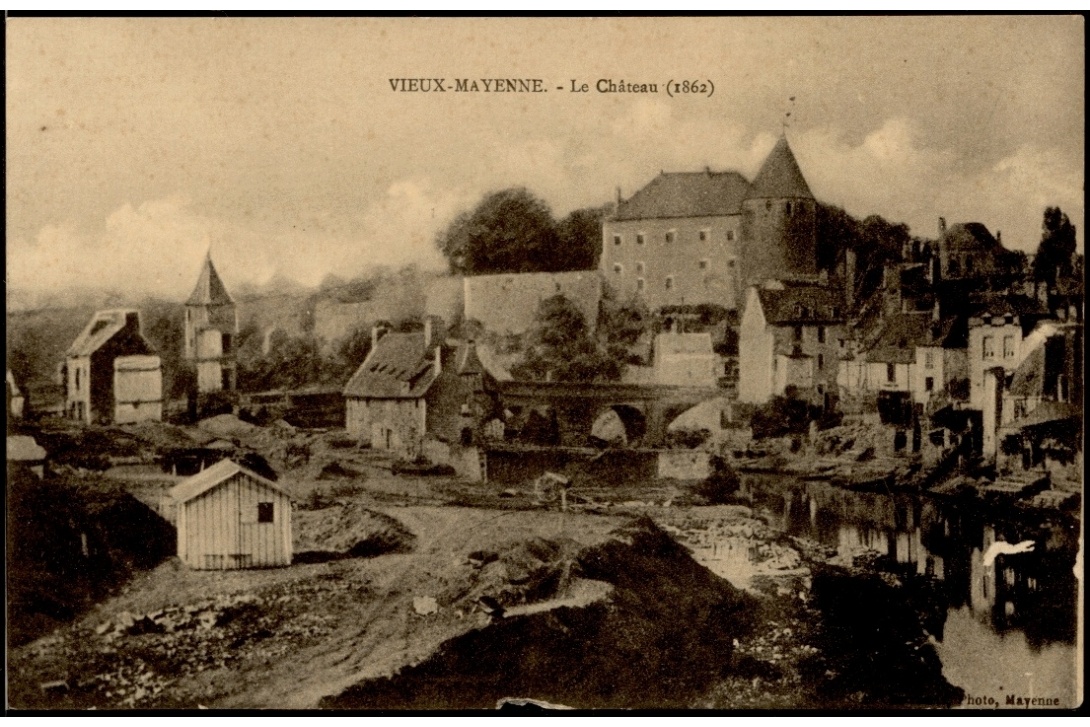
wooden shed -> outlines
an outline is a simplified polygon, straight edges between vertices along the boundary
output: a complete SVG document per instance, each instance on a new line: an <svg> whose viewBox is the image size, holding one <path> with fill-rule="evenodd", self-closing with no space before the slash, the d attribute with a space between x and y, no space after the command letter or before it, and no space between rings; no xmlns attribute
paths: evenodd
<svg viewBox="0 0 1090 727"><path fill-rule="evenodd" d="M292 560L291 502L289 494L278 484L251 471L229 459L225 459L176 485L171 492L176 506L177 554L191 568L216 570L284 566L290 565Z"/></svg>

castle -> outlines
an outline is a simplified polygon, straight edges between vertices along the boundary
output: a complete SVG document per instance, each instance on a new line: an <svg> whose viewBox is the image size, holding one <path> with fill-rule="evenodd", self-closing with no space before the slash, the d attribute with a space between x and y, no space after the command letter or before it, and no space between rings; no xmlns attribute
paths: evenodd
<svg viewBox="0 0 1090 727"><path fill-rule="evenodd" d="M817 272L816 203L785 136L780 137L751 184L737 171L662 173L627 200L619 200L614 214L603 222L603 244L600 267L604 280L624 299L637 294L653 309L671 305L716 304L733 311L742 308L745 287L772 278L816 276Z"/></svg>

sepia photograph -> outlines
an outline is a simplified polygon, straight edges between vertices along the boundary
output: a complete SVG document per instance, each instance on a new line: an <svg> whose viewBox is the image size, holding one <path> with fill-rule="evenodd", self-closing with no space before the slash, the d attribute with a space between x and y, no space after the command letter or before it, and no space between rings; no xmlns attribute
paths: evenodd
<svg viewBox="0 0 1090 727"><path fill-rule="evenodd" d="M883 712L1068 714L1083 704L1085 19L1082 15L715 17L43 17L12 14L6 18L6 710L13 713L286 711L348 713Z"/></svg>

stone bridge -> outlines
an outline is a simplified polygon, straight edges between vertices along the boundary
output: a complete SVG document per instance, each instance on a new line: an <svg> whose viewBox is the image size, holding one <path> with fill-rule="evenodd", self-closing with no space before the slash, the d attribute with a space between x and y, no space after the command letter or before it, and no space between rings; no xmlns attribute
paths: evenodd
<svg viewBox="0 0 1090 727"><path fill-rule="evenodd" d="M504 409L511 413L510 420L518 431L519 439L530 443L580 447L589 445L595 432L609 419L619 419L624 429L624 441L628 446L659 447L664 446L668 425L682 413L701 402L724 395L723 390L713 387L693 387L637 384L608 383L497 381L496 392Z"/></svg>

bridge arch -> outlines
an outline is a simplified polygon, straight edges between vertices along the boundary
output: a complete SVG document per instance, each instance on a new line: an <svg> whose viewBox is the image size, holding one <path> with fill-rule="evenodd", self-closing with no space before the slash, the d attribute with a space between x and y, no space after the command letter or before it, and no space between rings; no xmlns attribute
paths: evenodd
<svg viewBox="0 0 1090 727"><path fill-rule="evenodd" d="M604 442L610 445L623 447L636 446L643 438L647 432L648 427L647 418L644 412L637 407L627 404L616 404L601 408L595 415L592 421L590 436L592 441Z"/></svg>

